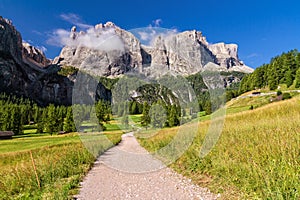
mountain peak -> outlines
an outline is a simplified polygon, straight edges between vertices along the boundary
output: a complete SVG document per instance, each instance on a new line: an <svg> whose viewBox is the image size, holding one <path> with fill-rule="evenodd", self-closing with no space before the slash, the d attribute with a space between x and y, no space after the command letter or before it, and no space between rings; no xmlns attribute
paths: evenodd
<svg viewBox="0 0 300 200"><path fill-rule="evenodd" d="M85 32L76 33L76 27L71 28L70 36L75 42L70 45L66 45L62 50L60 55L55 60L55 64L66 65L71 65L77 68L86 70L100 76L117 76L131 70L137 70L142 73L151 74L156 70L160 69L167 70L172 70L184 75L189 75L201 71L204 65L211 62L221 66L224 71L231 71L235 70L249 73L254 71L245 65L238 57L238 46L234 44L216 43L218 44L209 44L206 38L201 31L191 30L178 33L174 32L170 32L159 34L155 27L150 28L152 32L146 36L152 36L152 46L147 46L141 45L141 41L133 34L129 31L124 30L117 26L112 22L107 22L104 24L100 23ZM79 37L84 35L84 39ZM137 33L142 34L142 31Z"/></svg>

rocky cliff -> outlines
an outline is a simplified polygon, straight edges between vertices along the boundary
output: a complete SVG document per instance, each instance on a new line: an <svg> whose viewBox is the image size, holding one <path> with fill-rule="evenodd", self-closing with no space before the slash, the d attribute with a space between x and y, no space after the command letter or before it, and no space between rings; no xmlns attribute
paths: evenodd
<svg viewBox="0 0 300 200"><path fill-rule="evenodd" d="M247 67L238 57L237 45L220 43L218 44L209 44L200 31L187 31L180 33L176 33L165 35L159 35L155 37L151 46L141 44L140 40L131 33L122 29L111 22L103 24L99 24L85 32L76 30L76 26L72 28L68 40L68 44L62 50L59 56L52 61L46 58L42 51L27 43L22 43L22 39L20 33L16 30L11 21L0 17L0 92L4 92L31 98L41 104L55 103L60 104L71 104L73 87L77 76L58 72L66 66L72 66L97 76L116 77L129 71L133 71L138 72L146 76L160 76L167 72L175 72L185 75L194 74L204 69L205 65L210 62L215 64L217 70L226 72L233 71L240 71L249 73L253 70ZM97 98L103 98L111 101L111 92L100 83L97 87ZM225 85L238 80L233 77ZM89 91L90 89L87 85L85 90Z"/></svg>
<svg viewBox="0 0 300 200"><path fill-rule="evenodd" d="M51 62L47 59L41 51L27 44L22 44L22 39L20 33L15 28L9 20L0 17L0 92L4 92L9 94L13 94L19 96L24 96L32 99L42 105L50 103L63 104L67 105L72 103L72 89L74 84L74 80L65 76L62 76L57 73L60 68L54 65L50 65ZM111 98L108 90L103 90L104 86L100 86L102 94L101 95L105 98L109 99Z"/></svg>
<svg viewBox="0 0 300 200"><path fill-rule="evenodd" d="M114 77L129 71L134 70L147 75L160 75L168 71L172 71L177 72L183 75L187 75L194 74L202 70L205 65L209 62L215 63L220 66L219 70L226 71L238 71L248 73L254 71L238 59L238 48L236 44L226 44L222 43L214 44L209 44L201 32L195 30L178 33L163 35L158 35L154 38L151 46L142 45L140 41L131 33L122 29L110 21L105 24L99 24L85 32L76 32L76 27L72 28L70 34L70 41L68 45L63 48L59 56L54 59L54 63L62 66L67 65L71 65L80 69L90 72L99 76L105 76ZM92 46L81 42L88 38L93 41L93 37L102 38L100 46ZM122 45L122 50L116 45L116 40L121 41ZM105 43L110 44L111 49L108 50ZM110 37L103 37L108 34Z"/></svg>
<svg viewBox="0 0 300 200"><path fill-rule="evenodd" d="M33 46L28 43L23 42L22 45L22 55L23 61L32 66L35 67L43 68L48 66L50 65L52 61L46 58L46 57L43 51Z"/></svg>
<svg viewBox="0 0 300 200"><path fill-rule="evenodd" d="M76 32L76 27L72 27L70 34L70 45L63 48L59 56L52 62L61 66L70 65L99 76L103 76L114 77L142 66L142 58L140 42L131 33L121 29L111 22L107 22L106 24L99 24L95 26L92 33ZM85 38L92 39L88 37L95 37L94 40L100 44L92 44L90 46Z"/></svg>

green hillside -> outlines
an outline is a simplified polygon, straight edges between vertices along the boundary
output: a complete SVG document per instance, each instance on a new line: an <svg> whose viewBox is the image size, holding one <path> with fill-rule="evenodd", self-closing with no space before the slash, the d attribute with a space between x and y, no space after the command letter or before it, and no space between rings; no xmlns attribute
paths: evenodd
<svg viewBox="0 0 300 200"><path fill-rule="evenodd" d="M201 122L197 135L193 143L180 159L170 166L180 173L189 177L196 183L202 186L209 187L213 192L220 193L223 199L300 199L300 183L299 179L300 169L300 154L299 150L300 142L300 136L299 132L300 128L300 97L298 96L289 100L281 101L266 105L256 109L229 115L226 118L221 137L212 151L204 158L199 158L199 152L206 133L211 122L207 121ZM139 138L141 145L150 151L154 151L168 144L177 133L178 128L161 129L156 135L150 138ZM197 128L196 124L190 124L191 127Z"/></svg>

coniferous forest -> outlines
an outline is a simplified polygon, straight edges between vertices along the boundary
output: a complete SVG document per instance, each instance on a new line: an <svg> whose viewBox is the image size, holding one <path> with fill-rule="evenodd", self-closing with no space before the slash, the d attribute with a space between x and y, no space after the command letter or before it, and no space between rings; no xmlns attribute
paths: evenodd
<svg viewBox="0 0 300 200"><path fill-rule="evenodd" d="M286 53L283 53L279 56L272 58L269 64L265 64L259 67L252 73L245 76L240 83L239 94L249 91L260 88L267 87L271 90L275 90L281 84L286 84L287 88L293 85L297 88L300 88L300 53L296 49L290 51Z"/></svg>

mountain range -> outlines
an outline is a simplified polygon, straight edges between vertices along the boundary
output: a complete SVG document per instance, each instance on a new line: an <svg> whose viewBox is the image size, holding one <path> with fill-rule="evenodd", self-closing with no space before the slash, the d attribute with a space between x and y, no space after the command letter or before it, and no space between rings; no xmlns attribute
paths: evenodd
<svg viewBox="0 0 300 200"><path fill-rule="evenodd" d="M48 59L42 51L35 47L23 41L21 35L15 28L10 20L0 17L0 92L28 97L34 100L40 104L54 103L59 104L71 104L72 100L72 91L76 77L76 73L66 74L62 75L59 71L69 67L84 71L95 76L102 76L110 78L118 77L127 72L135 72L140 73L146 76L158 76L170 71L185 76L191 75L202 71L205 67L207 63L214 63L215 69L224 72L229 72L236 71L246 73L250 73L254 70L246 66L238 57L238 46L235 44L227 44L221 43L213 44L209 44L201 32L195 30L177 33L173 32L166 34L159 34L154 36L150 44L142 44L141 39L137 37L132 33L122 29L111 22L97 25L84 32L82 31L78 32L74 26L65 38L61 38L64 45L59 56L52 60ZM110 91L100 83L99 89L101 98L110 99ZM232 77L230 82L235 82L239 81L236 77ZM142 30L138 33L142 36Z"/></svg>

